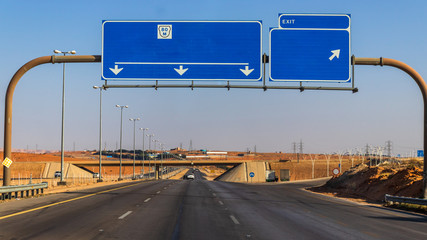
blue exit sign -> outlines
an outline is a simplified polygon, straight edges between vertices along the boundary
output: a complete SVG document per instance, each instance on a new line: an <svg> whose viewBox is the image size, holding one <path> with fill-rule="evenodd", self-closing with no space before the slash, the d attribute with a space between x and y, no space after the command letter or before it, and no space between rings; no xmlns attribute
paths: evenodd
<svg viewBox="0 0 427 240"><path fill-rule="evenodd" d="M279 28L274 28L270 29L270 81L314 81L337 82L351 82L351 47L350 24L350 15L342 14L279 14Z"/></svg>

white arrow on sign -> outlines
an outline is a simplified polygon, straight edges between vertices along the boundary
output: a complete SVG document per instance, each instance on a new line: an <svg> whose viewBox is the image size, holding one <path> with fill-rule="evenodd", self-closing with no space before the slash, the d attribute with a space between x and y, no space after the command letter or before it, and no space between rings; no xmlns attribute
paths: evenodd
<svg viewBox="0 0 427 240"><path fill-rule="evenodd" d="M331 61L335 58L333 57L337 57L338 60L338 57L339 59L340 49L336 49L338 50L332 50L331 52L333 53L332 56L329 57L329 60Z"/></svg>
<svg viewBox="0 0 427 240"><path fill-rule="evenodd" d="M115 65L115 68L109 68L116 76L121 70L122 72L123 68L118 68L118 65Z"/></svg>
<svg viewBox="0 0 427 240"><path fill-rule="evenodd" d="M176 72L182 76L188 69L189 68L185 68L185 70L181 64L179 68L180 69L174 68L174 69Z"/></svg>
<svg viewBox="0 0 427 240"><path fill-rule="evenodd" d="M239 69L246 75L244 76L248 76L254 69L249 69L249 66L245 66L245 69Z"/></svg>

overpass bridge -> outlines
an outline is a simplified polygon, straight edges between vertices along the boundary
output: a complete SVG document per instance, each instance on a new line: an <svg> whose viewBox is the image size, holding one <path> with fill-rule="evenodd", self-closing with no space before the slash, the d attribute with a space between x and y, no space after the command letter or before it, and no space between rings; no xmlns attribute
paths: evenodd
<svg viewBox="0 0 427 240"><path fill-rule="evenodd" d="M252 161L253 160L150 160L151 163L162 164L165 166L210 166L214 165L218 166L222 165L222 166L226 165L230 166L231 165L239 165L239 164ZM67 161L67 162L75 165L81 167L90 167L99 166L99 161L75 160L77 161ZM120 166L120 160L103 160L102 163L103 166ZM122 160L122 166L133 166L133 160ZM147 160L136 160L135 163L139 165L143 162L148 165L149 161Z"/></svg>
<svg viewBox="0 0 427 240"><path fill-rule="evenodd" d="M213 159L199 160L201 159L193 160L180 160L172 159L174 160L169 159L163 160L153 159L149 161L147 160L136 160L134 164L141 165L143 161L147 167L150 162L152 166L155 164L155 178L158 179L159 174L161 166L185 166L189 167L196 166L234 166L239 165L246 162L252 162L252 160L223 160ZM87 160L78 160L74 161L67 161L67 162L77 166L86 168L91 167L95 167L99 166L99 161ZM115 166L119 167L121 161L117 160L102 160L102 166ZM122 160L122 166L133 166L134 162L133 160Z"/></svg>

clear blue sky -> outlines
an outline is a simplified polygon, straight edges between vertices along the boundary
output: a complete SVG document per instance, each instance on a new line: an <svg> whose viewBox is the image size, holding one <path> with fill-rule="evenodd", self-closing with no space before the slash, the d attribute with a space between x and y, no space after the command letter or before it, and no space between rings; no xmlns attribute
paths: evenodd
<svg viewBox="0 0 427 240"><path fill-rule="evenodd" d="M120 111L113 106L117 104L130 106L124 113L124 148L132 149L133 125L127 118L142 117L137 127L147 127L158 139L169 147L188 146L191 138L194 148L206 148L214 150L245 150L256 145L258 151L292 151L292 142L304 141L304 152L331 152L363 147L367 143L376 146L384 146L387 139L394 143L394 152L403 154L422 147L422 96L413 80L401 71L388 67L357 66L355 81L360 93L321 91L304 91L285 90L281 91L205 89L158 89L109 89L104 95L103 109L104 137L108 149L114 149L119 139ZM422 0L402 1L357 1L329 0L291 1L281 0L257 1L215 0L210 1L192 0L170 1L115 1L103 0L81 1L20 1L4 0L0 9L0 71L1 75L0 96L0 121L3 127L4 116L4 97L8 82L18 68L31 59L52 54L54 49L65 50L75 50L82 55L101 55L101 20L263 20L263 51L268 53L268 29L278 25L278 13L349 13L352 17L352 53L357 57L384 57L393 58L407 63L427 79L426 13L427 2ZM13 109L13 134L12 145L14 149L36 148L54 150L60 147L62 64L47 64L31 70L21 79L15 91ZM99 92L91 86L104 84L100 79L101 67L99 63L85 64L66 64L66 114L65 148L72 151L74 142L77 149L96 149L98 145L98 120ZM138 131L137 145L141 149L142 133Z"/></svg>

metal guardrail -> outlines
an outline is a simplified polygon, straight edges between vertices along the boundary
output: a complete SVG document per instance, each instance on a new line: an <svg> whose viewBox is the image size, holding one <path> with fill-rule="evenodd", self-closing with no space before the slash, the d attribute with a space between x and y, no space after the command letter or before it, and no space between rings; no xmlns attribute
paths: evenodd
<svg viewBox="0 0 427 240"><path fill-rule="evenodd" d="M19 193L21 194L21 198L23 198L25 192L27 197L31 194L33 196L40 193L43 194L43 189L48 187L48 183L47 182L43 182L43 183L34 184L20 185L8 186L4 186L0 187L0 194L1 192L0 200L10 199L14 198L12 197L18 198Z"/></svg>
<svg viewBox="0 0 427 240"><path fill-rule="evenodd" d="M427 205L427 199L418 198L402 197L398 196L394 196L386 194L385 197L385 201L388 202L393 202L404 203L420 205Z"/></svg>

